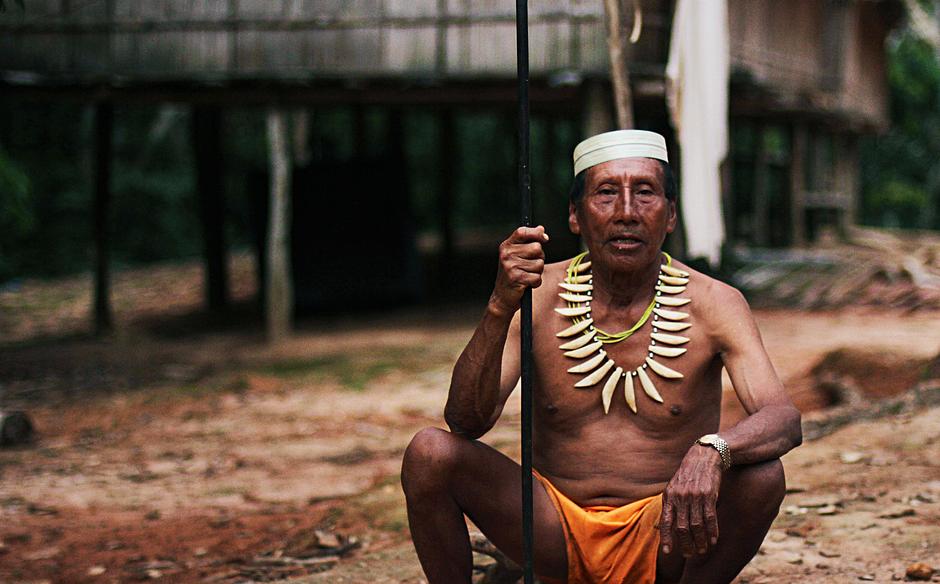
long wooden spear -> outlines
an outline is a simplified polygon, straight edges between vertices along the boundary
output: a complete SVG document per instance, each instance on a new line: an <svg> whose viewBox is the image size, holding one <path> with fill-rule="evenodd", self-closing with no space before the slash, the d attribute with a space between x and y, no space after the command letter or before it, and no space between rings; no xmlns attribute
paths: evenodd
<svg viewBox="0 0 940 584"><path fill-rule="evenodd" d="M533 535L532 416L533 401L532 372L532 289L525 289L521 306L521 396L522 502L523 564L525 584L534 584ZM529 166L529 98L528 89L529 77L527 0L516 0L516 31L518 96L518 152L517 175L520 200L521 222L523 226L531 226L531 196Z"/></svg>

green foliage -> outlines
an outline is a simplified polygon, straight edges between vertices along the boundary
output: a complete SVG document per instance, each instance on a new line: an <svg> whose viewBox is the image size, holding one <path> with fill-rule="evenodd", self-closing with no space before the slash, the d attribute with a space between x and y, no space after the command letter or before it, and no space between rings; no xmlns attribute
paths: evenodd
<svg viewBox="0 0 940 584"><path fill-rule="evenodd" d="M861 150L863 199L861 208L863 222L881 226L920 228L940 228L940 125L940 67L935 49L906 29L889 46L889 78L891 106L891 127L886 134L866 140Z"/></svg>
<svg viewBox="0 0 940 584"><path fill-rule="evenodd" d="M195 196L193 157L189 140L189 117L185 109L172 106L164 106L156 110L148 107L122 108L116 111L112 184L113 206L111 218L113 248L112 257L119 262L128 264L180 258L198 254L201 248L201 234Z"/></svg>
<svg viewBox="0 0 940 584"><path fill-rule="evenodd" d="M18 6L20 10L25 10L24 0L13 0L14 4ZM8 11L5 0L0 0L0 13Z"/></svg>
<svg viewBox="0 0 940 584"><path fill-rule="evenodd" d="M35 222L31 207L31 185L28 176L0 149L0 282L12 275L14 267L10 261L10 252L22 238L34 228Z"/></svg>
<svg viewBox="0 0 940 584"><path fill-rule="evenodd" d="M906 226L918 226L924 209L930 204L929 196L925 189L900 179L891 179L882 185L876 196L870 201L871 211L879 216L887 226L895 227Z"/></svg>

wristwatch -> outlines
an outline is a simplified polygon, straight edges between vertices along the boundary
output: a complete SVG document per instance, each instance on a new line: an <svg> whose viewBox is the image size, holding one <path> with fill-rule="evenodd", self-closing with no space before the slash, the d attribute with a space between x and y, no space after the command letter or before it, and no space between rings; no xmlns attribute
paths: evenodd
<svg viewBox="0 0 940 584"><path fill-rule="evenodd" d="M707 434L697 439L695 443L702 445L711 447L717 450L720 456L721 462L721 470L728 470L732 465L730 449L726 441L716 434Z"/></svg>

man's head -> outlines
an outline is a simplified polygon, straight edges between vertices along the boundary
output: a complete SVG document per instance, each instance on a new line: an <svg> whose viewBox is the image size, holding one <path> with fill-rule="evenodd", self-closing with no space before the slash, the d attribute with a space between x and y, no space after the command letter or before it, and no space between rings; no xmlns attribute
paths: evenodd
<svg viewBox="0 0 940 584"><path fill-rule="evenodd" d="M569 225L572 232L581 236L595 260L627 269L636 269L659 260L659 253L666 235L674 230L676 225L676 195L675 180L668 162L664 139L656 133L630 130L604 133L584 141L575 149L575 182L570 195Z"/></svg>

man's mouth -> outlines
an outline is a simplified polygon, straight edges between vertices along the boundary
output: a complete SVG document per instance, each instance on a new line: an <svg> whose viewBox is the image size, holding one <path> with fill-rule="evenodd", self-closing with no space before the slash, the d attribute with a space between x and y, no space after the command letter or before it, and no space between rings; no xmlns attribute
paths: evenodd
<svg viewBox="0 0 940 584"><path fill-rule="evenodd" d="M638 236L627 234L613 236L607 240L613 247L626 249L638 246L644 243L643 239Z"/></svg>

